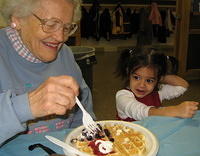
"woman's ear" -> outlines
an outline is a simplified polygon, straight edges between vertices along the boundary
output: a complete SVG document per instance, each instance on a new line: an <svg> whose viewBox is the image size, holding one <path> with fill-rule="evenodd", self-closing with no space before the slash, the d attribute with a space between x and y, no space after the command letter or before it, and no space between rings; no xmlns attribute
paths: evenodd
<svg viewBox="0 0 200 156"><path fill-rule="evenodd" d="M21 23L20 25L20 19L18 17L12 16L11 18L11 22L10 26L15 29L18 30L22 29L20 27Z"/></svg>
<svg viewBox="0 0 200 156"><path fill-rule="evenodd" d="M15 22L11 22L10 26L13 28L16 28L16 23Z"/></svg>

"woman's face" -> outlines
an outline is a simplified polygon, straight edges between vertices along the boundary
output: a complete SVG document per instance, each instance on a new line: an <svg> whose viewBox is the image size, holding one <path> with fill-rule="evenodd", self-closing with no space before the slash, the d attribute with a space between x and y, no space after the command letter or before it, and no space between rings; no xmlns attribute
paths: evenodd
<svg viewBox="0 0 200 156"><path fill-rule="evenodd" d="M38 58L40 60L44 62L46 62L53 61L57 56L60 48L68 38L68 36L64 35L63 31L63 27L62 27L55 32L49 33L44 32L42 29L40 21L35 17L31 15L25 18L21 18L13 17L12 19L17 25L16 29L18 30L23 42L34 56ZM42 19L47 19L56 18L62 21L64 24L71 23L73 18L73 11L74 7L72 3L65 0L41 0L41 7L34 11L33 13Z"/></svg>
<svg viewBox="0 0 200 156"><path fill-rule="evenodd" d="M151 93L154 89L157 83L157 75L156 71L152 68L148 67L142 67L138 69L134 72L134 73L130 75L130 88L136 97L141 98L142 98Z"/></svg>

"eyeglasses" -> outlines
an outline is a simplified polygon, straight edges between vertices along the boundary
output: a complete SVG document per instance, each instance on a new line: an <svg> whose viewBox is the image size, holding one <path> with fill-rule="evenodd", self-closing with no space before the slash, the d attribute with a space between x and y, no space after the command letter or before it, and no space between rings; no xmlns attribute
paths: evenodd
<svg viewBox="0 0 200 156"><path fill-rule="evenodd" d="M56 18L48 19L43 19L39 18L36 14L32 13L34 17L35 17L40 21L42 28L43 31L47 33L50 33L55 32L61 28L63 27L63 31L65 35L70 36L77 30L78 26L76 23L66 24L65 24L60 20Z"/></svg>

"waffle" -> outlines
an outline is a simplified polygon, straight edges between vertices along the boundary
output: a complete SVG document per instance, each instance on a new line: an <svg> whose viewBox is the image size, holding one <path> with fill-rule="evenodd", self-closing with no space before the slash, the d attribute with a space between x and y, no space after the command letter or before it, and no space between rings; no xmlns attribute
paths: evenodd
<svg viewBox="0 0 200 156"><path fill-rule="evenodd" d="M103 155L110 156L144 156L146 152L145 136L141 133L136 131L133 129L123 125L115 124L108 124L103 125L102 128L105 135L102 136L102 138L98 139L95 138L91 140L89 140L82 138L80 140L80 138L73 142L74 146L80 150L80 151L85 152L91 155L96 156L105 156ZM109 141L113 143L113 147L112 151L106 154L98 153L100 152L95 153L94 151L95 151L93 146L90 146L97 140Z"/></svg>

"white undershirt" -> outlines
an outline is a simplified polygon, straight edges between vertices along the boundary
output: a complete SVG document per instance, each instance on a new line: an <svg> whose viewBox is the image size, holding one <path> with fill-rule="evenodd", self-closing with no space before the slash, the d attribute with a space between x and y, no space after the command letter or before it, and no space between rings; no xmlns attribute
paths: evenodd
<svg viewBox="0 0 200 156"><path fill-rule="evenodd" d="M123 119L128 118L126 117L133 118L136 120L141 120L147 117L148 117L148 113L150 108L154 106L148 106L141 102L137 101L134 95L131 91L124 89L120 90L116 93L116 105L119 117ZM181 86L174 86L166 84L162 84L159 91L158 92L161 102L165 99L169 100L177 97L183 94L183 93L188 89Z"/></svg>

